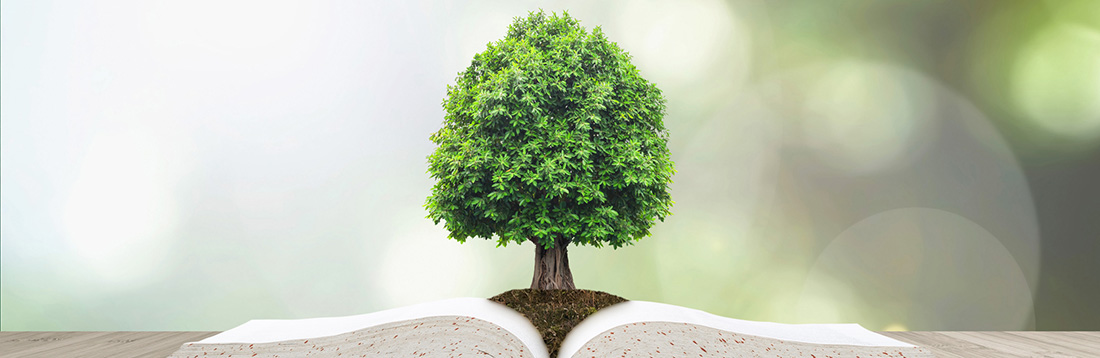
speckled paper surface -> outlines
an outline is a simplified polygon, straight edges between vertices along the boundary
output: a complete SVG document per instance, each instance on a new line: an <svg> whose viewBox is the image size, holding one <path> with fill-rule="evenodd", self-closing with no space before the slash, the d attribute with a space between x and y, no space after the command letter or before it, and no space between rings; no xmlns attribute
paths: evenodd
<svg viewBox="0 0 1100 358"><path fill-rule="evenodd" d="M623 325L610 329L591 339L573 354L571 358L610 357L698 357L703 358L736 357L796 357L819 358L932 358L933 354L919 347L837 345L819 344L783 340L735 333L704 326L677 322L642 322Z"/></svg>
<svg viewBox="0 0 1100 358"><path fill-rule="evenodd" d="M436 316L390 323L331 336L263 343L186 343L168 358L231 357L285 358L317 357L429 357L490 356L494 357L535 358L529 349L514 335L495 324L469 316Z"/></svg>

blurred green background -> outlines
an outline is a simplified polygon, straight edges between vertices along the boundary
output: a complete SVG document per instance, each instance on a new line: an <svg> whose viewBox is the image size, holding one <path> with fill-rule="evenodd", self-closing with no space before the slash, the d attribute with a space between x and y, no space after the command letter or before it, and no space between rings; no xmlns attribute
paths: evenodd
<svg viewBox="0 0 1100 358"><path fill-rule="evenodd" d="M434 149L427 137L442 125L444 88L485 44L503 37L512 18L537 9L568 11L589 29L599 25L667 95L670 148L679 173L672 179L673 215L638 244L617 250L575 247L569 252L577 285L635 299L677 304L737 318L786 322L857 322L872 330L1100 330L1100 131L1100 2L1096 1L657 1L157 2L1 2L0 123L0 330L224 330L254 318L295 318L357 314L455 296L485 297L530 284L533 246L494 247L493 241L450 242L421 207L431 188L425 157Z"/></svg>

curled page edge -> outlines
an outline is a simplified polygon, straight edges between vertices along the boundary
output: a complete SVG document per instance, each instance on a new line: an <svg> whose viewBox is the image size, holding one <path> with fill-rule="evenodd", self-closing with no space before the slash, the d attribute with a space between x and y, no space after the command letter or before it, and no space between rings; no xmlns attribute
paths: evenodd
<svg viewBox="0 0 1100 358"><path fill-rule="evenodd" d="M781 323L749 321L720 316L697 310L673 305L643 301L627 301L602 309L588 317L575 327L564 339L558 357L571 357L577 352L591 339L608 330L621 325L639 322L672 322L693 324L737 333L777 339L815 344L831 344L865 346L912 347L916 346L874 333L857 324L785 324Z"/></svg>
<svg viewBox="0 0 1100 358"><path fill-rule="evenodd" d="M463 297L430 302L354 316L277 320L251 320L239 326L194 343L201 344L230 343L264 343L330 336L354 331L383 324L436 316L465 316L474 317L498 325L514 335L538 358L548 358L549 354L539 333L526 317L504 305L482 298Z"/></svg>

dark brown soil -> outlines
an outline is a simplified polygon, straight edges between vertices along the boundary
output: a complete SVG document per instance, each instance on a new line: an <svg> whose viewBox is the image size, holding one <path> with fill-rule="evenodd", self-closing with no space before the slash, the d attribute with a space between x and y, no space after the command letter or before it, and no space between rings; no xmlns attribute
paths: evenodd
<svg viewBox="0 0 1100 358"><path fill-rule="evenodd" d="M570 290L547 290L518 289L507 291L489 299L501 303L524 315L536 326L546 345L551 357L555 357L566 334L585 318L600 309L627 300L621 297L598 291L576 289Z"/></svg>

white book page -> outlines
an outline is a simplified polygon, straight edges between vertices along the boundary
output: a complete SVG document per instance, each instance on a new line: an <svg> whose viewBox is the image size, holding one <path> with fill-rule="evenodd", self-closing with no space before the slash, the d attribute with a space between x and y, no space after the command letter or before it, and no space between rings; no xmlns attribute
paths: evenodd
<svg viewBox="0 0 1100 358"><path fill-rule="evenodd" d="M559 357L572 357L586 343L600 334L617 326L639 322L670 322L694 324L737 333L783 340L819 344L870 346L909 347L915 346L870 331L856 324L788 324L740 320L716 315L701 311L673 305L642 301L628 301L602 309L588 317L573 329L566 337L559 352Z"/></svg>
<svg viewBox="0 0 1100 358"><path fill-rule="evenodd" d="M484 298L453 298L355 316L281 320L251 320L241 325L195 343L263 343L331 336L384 324L434 316L470 316L495 324L512 333L538 358L550 357L536 328L521 314L503 305Z"/></svg>

